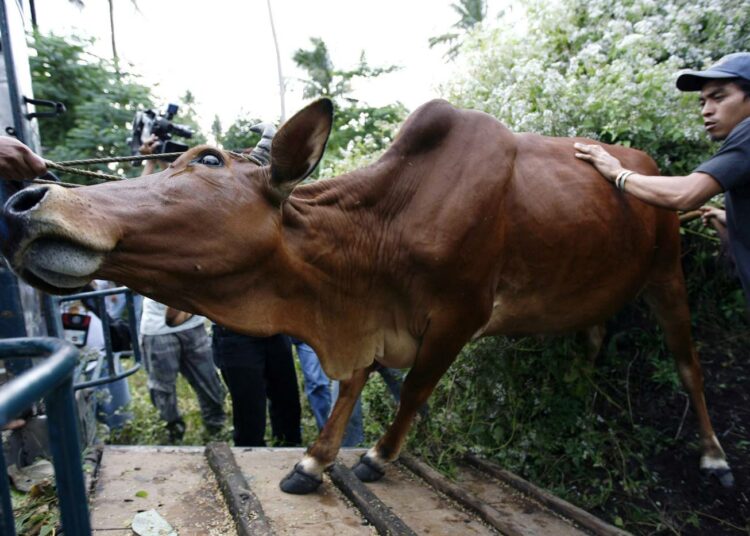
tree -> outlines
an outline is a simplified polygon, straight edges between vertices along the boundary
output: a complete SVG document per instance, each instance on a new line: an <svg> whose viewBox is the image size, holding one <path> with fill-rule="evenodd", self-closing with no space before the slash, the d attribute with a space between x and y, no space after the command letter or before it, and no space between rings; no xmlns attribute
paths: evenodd
<svg viewBox="0 0 750 536"><path fill-rule="evenodd" d="M406 115L406 109L400 102L380 107L371 106L352 97L352 82L357 79L370 79L395 71L398 66L373 67L369 65L363 51L356 67L349 70L338 70L334 66L327 48L323 40L319 38L311 38L312 49L298 49L293 56L295 63L307 72L308 78L302 81L304 85L303 94L305 98L328 97L334 102L335 111L333 128L330 136L324 161L320 167L325 174L335 174L374 156L388 145L394 136L396 127ZM337 162L344 165L332 165Z"/></svg>
<svg viewBox="0 0 750 536"><path fill-rule="evenodd" d="M258 142L260 138L259 134L250 131L250 127L260 122L258 119L247 117L238 117L221 135L217 137L217 141L224 148L229 150L240 151L254 146Z"/></svg>
<svg viewBox="0 0 750 536"><path fill-rule="evenodd" d="M91 41L72 36L64 37L35 33L31 46L37 53L30 58L31 70L34 92L37 97L64 102L67 112L61 116L40 119L40 133L46 157L52 160L67 160L85 158L128 155L130 151L126 141L130 134L131 122L137 109L152 107L150 88L139 83L136 76L123 72L119 78L111 62L89 54L86 50ZM132 173L130 164L116 165L101 165L96 167L106 172ZM80 178L65 179L81 182Z"/></svg>
<svg viewBox="0 0 750 536"><path fill-rule="evenodd" d="M487 12L487 4L486 0L461 0L458 2L450 5L459 16L459 20L451 26L456 30L441 35L429 38L429 44L430 48L440 45L445 44L449 45L449 50L445 53L445 57L452 60L457 56L462 42L462 37L485 19Z"/></svg>

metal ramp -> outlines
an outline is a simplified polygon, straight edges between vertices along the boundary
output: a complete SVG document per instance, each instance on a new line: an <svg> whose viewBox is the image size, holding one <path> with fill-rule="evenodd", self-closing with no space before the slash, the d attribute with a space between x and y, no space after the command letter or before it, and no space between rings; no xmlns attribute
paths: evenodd
<svg viewBox="0 0 750 536"><path fill-rule="evenodd" d="M481 460L460 467L456 480L449 481L423 463L407 455L398 463L389 466L386 476L379 482L363 485L348 469L365 450L361 449L342 449L337 464L325 474L323 484L314 494L300 496L285 494L279 488L279 481L301 457L303 449L230 448L221 442L205 447L105 447L92 488L91 509L92 533L96 535L131 536L130 522L137 513L154 508L181 536L230 535L334 535L338 536L383 534L454 535L622 535L626 533L512 475L530 487L524 491L502 479L502 469Z"/></svg>

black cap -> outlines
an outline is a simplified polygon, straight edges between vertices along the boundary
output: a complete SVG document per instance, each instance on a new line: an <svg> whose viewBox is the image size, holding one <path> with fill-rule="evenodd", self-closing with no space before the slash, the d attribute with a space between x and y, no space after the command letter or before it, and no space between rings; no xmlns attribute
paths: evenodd
<svg viewBox="0 0 750 536"><path fill-rule="evenodd" d="M680 74L676 81L677 88L682 91L699 91L705 83L709 80L740 78L750 81L750 53L746 52L740 52L727 55L722 58L704 71L685 71Z"/></svg>

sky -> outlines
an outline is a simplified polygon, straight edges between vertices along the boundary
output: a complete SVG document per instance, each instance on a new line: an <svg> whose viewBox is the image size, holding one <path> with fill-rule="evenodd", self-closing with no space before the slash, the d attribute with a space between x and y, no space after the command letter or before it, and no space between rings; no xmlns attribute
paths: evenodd
<svg viewBox="0 0 750 536"><path fill-rule="evenodd" d="M215 115L219 116L225 129L238 116L245 115L264 120L277 121L280 115L279 86L276 59L266 0L136 0L137 10L131 0L114 0L116 42L121 61L132 64L132 71L142 75L142 82L152 87L160 104L178 100L188 89L195 95L200 122L207 132ZM271 0L286 86L286 112L288 117L304 105L301 79L305 74L297 69L291 57L296 49L310 47L310 37L320 37L326 42L334 67L342 69L354 68L363 50L370 66L398 65L402 69L356 86L353 96L375 106L400 101L410 110L439 95L439 84L449 78L456 66L444 60L445 47L428 48L428 38L445 33L458 18L449 0ZM85 0L85 8L79 9L67 0L36 0L37 23L41 31L94 37L99 39L94 52L104 57L111 57L108 4L105 0ZM502 0L489 0L488 15L494 17Z"/></svg>

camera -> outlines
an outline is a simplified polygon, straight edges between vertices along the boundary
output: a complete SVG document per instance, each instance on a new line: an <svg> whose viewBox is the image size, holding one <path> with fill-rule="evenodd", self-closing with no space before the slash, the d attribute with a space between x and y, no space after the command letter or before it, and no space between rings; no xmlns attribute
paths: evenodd
<svg viewBox="0 0 750 536"><path fill-rule="evenodd" d="M171 121L179 109L178 105L170 103L165 112L157 114L154 110L150 109L136 112L133 122L132 134L128 141L133 155L139 154L139 147L149 139L153 133L159 140L155 147L154 154L160 154L187 151L188 145L173 141L171 136L178 136L184 138L192 138L193 132L186 126L177 124ZM174 161L175 157L169 157L164 160Z"/></svg>

